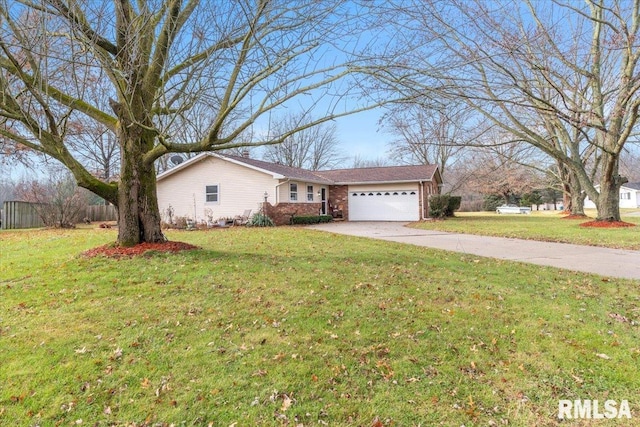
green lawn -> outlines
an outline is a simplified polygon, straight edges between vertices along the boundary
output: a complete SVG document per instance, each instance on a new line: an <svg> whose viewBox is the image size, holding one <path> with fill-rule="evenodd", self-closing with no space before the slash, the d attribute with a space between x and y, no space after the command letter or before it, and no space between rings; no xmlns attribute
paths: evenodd
<svg viewBox="0 0 640 427"><path fill-rule="evenodd" d="M80 252L116 239L112 230L30 231L0 233L0 426L58 425L125 426L159 425L216 426L372 426L377 417L384 426L543 426L592 424L557 421L558 399L628 399L635 419L600 420L597 425L638 425L640 370L640 290L636 281L604 280L598 277L386 242L327 234L299 228L284 227L268 229L235 228L215 231L169 233L169 238L198 245L203 249L171 255L154 253L134 259L83 258Z"/></svg>
<svg viewBox="0 0 640 427"><path fill-rule="evenodd" d="M449 218L443 221L429 221L416 224L416 227L433 230L472 234L568 243L628 249L640 250L640 216L624 216L632 211L623 211L622 216L623 221L636 224L636 227L609 229L580 227L580 224L593 219L564 219L559 213L551 212L534 212L530 215L500 215L488 212L475 213L457 212L455 218ZM587 211L588 215L596 216L593 212Z"/></svg>

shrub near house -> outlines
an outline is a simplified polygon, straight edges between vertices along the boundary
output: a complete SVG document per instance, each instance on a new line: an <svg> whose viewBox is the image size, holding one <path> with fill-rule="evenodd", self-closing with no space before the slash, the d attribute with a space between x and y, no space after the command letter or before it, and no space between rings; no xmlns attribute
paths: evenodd
<svg viewBox="0 0 640 427"><path fill-rule="evenodd" d="M429 215L433 218L437 218L454 217L454 211L460 208L462 198L460 196L442 195L432 195L429 200Z"/></svg>

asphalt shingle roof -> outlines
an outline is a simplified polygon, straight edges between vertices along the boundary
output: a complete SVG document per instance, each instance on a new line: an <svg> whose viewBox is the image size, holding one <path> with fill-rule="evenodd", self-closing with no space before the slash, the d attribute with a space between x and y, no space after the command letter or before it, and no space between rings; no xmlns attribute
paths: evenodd
<svg viewBox="0 0 640 427"><path fill-rule="evenodd" d="M410 165L408 166L400 166L378 167L358 168L321 171L316 173L336 183L368 183L391 182L423 181L431 180L437 168L435 165Z"/></svg>
<svg viewBox="0 0 640 427"><path fill-rule="evenodd" d="M330 184L376 183L385 182L402 182L423 181L431 180L437 168L435 165L415 165L357 168L319 171L311 171L307 170L240 156L225 155L225 157L241 162L275 173L285 176L292 179L319 182Z"/></svg>
<svg viewBox="0 0 640 427"><path fill-rule="evenodd" d="M311 182L330 185L335 184L354 184L427 181L432 180L438 168L434 165L419 165L376 167L315 171L273 163L241 156L216 154L217 157L225 158L231 161L247 165L275 175L280 175L293 180ZM194 163L204 159L212 154L204 153L189 160L159 175L157 179L162 179Z"/></svg>
<svg viewBox="0 0 640 427"><path fill-rule="evenodd" d="M640 190L640 182L637 182L633 183L626 183L622 185L625 187L630 188L636 190Z"/></svg>
<svg viewBox="0 0 640 427"><path fill-rule="evenodd" d="M288 178L304 181L310 181L322 183L331 184L331 181L311 171L304 169L293 167L283 165L250 158L240 156L228 155L224 155L224 157L240 162L268 171L273 173L282 175Z"/></svg>

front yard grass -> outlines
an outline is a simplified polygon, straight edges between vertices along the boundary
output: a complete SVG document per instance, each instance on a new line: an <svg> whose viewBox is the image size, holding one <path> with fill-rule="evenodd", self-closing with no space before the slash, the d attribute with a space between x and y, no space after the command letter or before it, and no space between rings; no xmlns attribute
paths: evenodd
<svg viewBox="0 0 640 427"><path fill-rule="evenodd" d="M169 238L198 245L203 249L175 254L150 253L134 259L83 258L80 252L116 239L112 230L0 232L0 425L92 425L102 426L183 425L424 426L545 426L566 425L557 421L558 399L629 400L634 419L602 420L607 425L636 425L640 412L638 393L640 353L640 292L637 283L439 251L405 245L285 227L272 229L237 228L204 232L171 232Z"/></svg>
<svg viewBox="0 0 640 427"><path fill-rule="evenodd" d="M414 224L415 227L432 230L460 233L557 242L625 249L640 250L640 216L625 216L626 212L622 211L622 220L636 225L636 227L620 228L602 228L580 227L580 224L593 219L563 219L559 213L553 212L534 212L530 215L501 215L489 212L460 213L456 212L455 217L440 221L428 221ZM595 212L586 211L588 215L595 217Z"/></svg>

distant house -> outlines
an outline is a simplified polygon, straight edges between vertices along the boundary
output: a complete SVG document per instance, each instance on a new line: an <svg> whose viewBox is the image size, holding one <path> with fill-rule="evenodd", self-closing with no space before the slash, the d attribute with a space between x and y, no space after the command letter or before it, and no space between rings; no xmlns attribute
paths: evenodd
<svg viewBox="0 0 640 427"><path fill-rule="evenodd" d="M640 181L635 183L626 183L620 187L619 195L620 199L620 208L640 208ZM587 197L584 203L584 208L594 208L596 207L595 203ZM599 186L596 186L596 190L599 190Z"/></svg>
<svg viewBox="0 0 640 427"><path fill-rule="evenodd" d="M197 222L206 221L208 216L216 218L237 216L250 209L254 213L262 208L279 224L288 224L292 215L339 214L341 218L351 221L416 221L428 217L428 199L431 194L439 194L442 181L437 165L400 166L311 171L239 156L202 153L159 175L157 179L158 201L161 213L166 218L166 213L170 206L174 217L186 217Z"/></svg>

